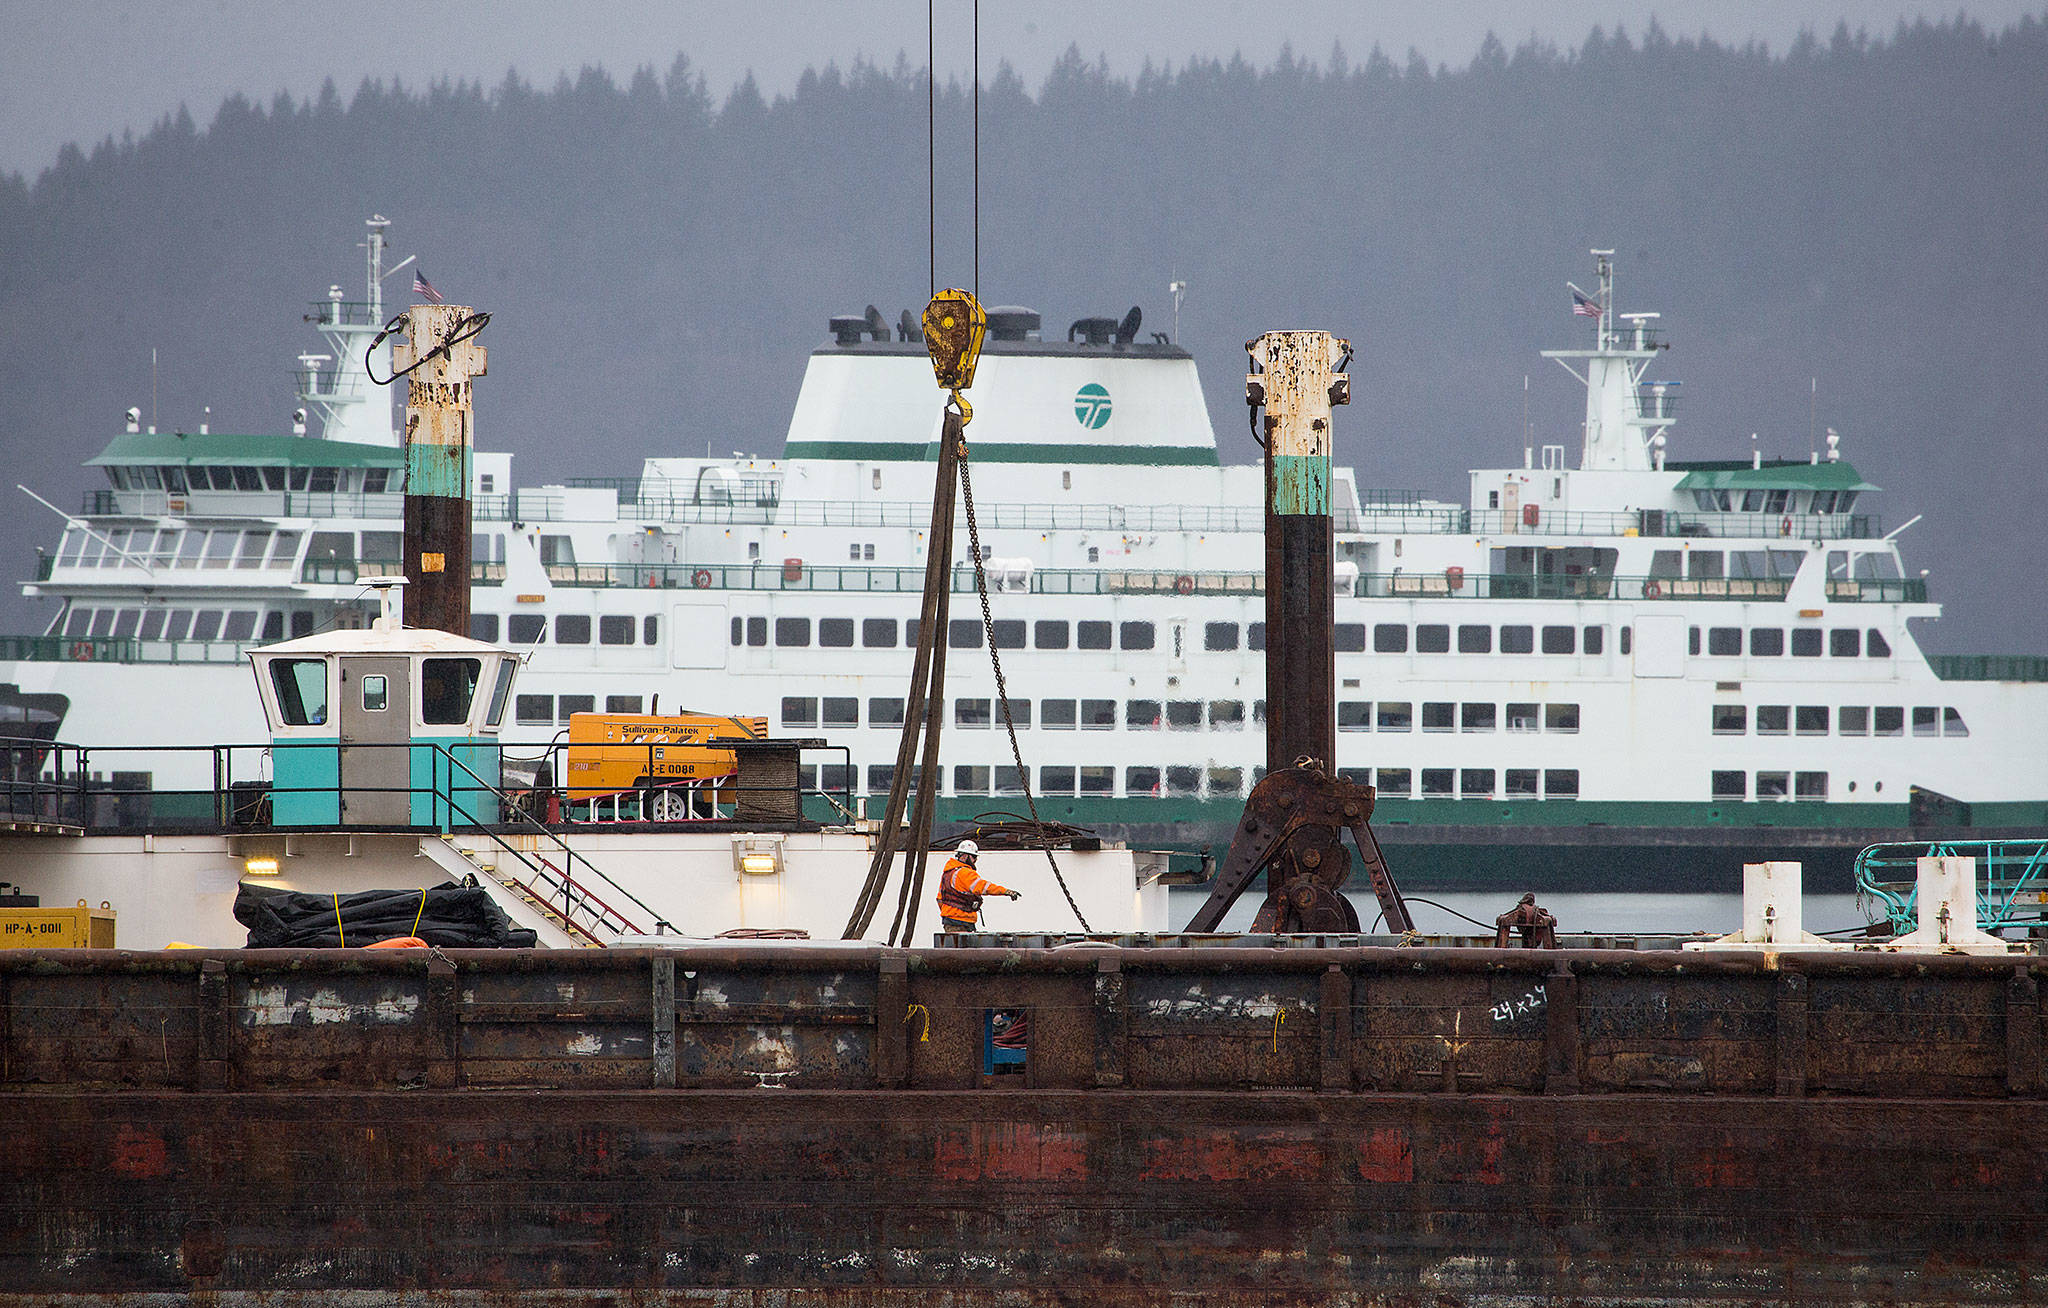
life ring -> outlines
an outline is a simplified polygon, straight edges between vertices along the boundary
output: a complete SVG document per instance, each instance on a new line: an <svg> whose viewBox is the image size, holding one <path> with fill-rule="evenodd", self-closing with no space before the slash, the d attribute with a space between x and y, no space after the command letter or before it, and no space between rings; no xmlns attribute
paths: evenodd
<svg viewBox="0 0 2048 1308"><path fill-rule="evenodd" d="M1643 586L1643 594L1646 599L1655 599L1661 597L1661 586L1657 580L1646 580Z"/></svg>
<svg viewBox="0 0 2048 1308"><path fill-rule="evenodd" d="M71 646L70 655L74 661L92 661L95 655L94 647L91 641L78 641Z"/></svg>
<svg viewBox="0 0 2048 1308"><path fill-rule="evenodd" d="M1789 537L1792 533L1792 519L1788 516L1781 518L1780 531L1781 537Z"/></svg>
<svg viewBox="0 0 2048 1308"><path fill-rule="evenodd" d="M1182 595L1188 595L1193 593L1195 586L1193 578L1187 575L1181 575L1176 578L1174 586L1175 591Z"/></svg>
<svg viewBox="0 0 2048 1308"><path fill-rule="evenodd" d="M692 586L697 589L709 589L712 583L712 575L707 569L698 569L692 575Z"/></svg>

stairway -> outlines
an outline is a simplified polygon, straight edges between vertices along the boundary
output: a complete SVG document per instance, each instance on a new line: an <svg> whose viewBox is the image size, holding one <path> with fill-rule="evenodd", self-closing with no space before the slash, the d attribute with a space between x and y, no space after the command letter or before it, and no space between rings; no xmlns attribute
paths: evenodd
<svg viewBox="0 0 2048 1308"><path fill-rule="evenodd" d="M517 864L530 880L481 860L444 834L420 839L420 853L455 878L474 877L517 925L537 931L539 945L550 948L603 948L626 932L622 927L604 925L608 918L592 911L564 910L560 902L559 872L551 879L552 865L540 859L538 868L522 857ZM580 916L593 919L584 923L575 919ZM549 902L551 890L557 902Z"/></svg>

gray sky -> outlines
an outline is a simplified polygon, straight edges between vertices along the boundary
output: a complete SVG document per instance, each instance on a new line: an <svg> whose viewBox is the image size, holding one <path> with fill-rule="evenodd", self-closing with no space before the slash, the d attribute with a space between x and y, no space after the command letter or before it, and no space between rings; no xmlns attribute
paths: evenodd
<svg viewBox="0 0 2048 1308"><path fill-rule="evenodd" d="M664 71L678 51L687 52L720 96L750 68L769 93L790 87L804 67L863 56L889 66L901 51L922 64L926 7L912 0L770 0L765 5L646 0L419 0L300 4L269 0L0 0L0 171L38 173L66 140L89 144L131 128L139 132L183 102L203 128L224 96L237 91L266 101L280 90L305 97L331 75L346 96L364 77L398 77L410 86L449 76L496 82L510 66L543 86L590 63L623 75L646 62ZM1412 45L1435 62L1465 63L1490 29L1512 45L1530 36L1576 45L1595 24L1640 32L1654 14L1674 36L1706 33L1727 43L1757 37L1780 51L1806 26L1825 37L1840 19L1885 36L1900 19L1956 12L1906 0L1691 0L1677 12L1637 0L1363 0L1299 0L1287 5L1236 0L989 0L981 7L984 69L1007 58L1033 86L1069 43L1125 72L1143 64L1238 52L1263 64L1286 42L1320 62L1336 39L1356 61L1377 43L1399 60ZM938 0L941 68L965 69L972 0ZM2042 0L1970 0L1968 14L1993 28L2042 9Z"/></svg>

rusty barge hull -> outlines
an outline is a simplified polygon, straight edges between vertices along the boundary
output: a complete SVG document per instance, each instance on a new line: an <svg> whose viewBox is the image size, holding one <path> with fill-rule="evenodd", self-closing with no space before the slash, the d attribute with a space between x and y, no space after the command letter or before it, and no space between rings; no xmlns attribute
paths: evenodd
<svg viewBox="0 0 2048 1308"><path fill-rule="evenodd" d="M904 951L757 949L588 954L17 954L1 960L0 1305L238 1303L693 1304L1059 1304L1992 1303L2048 1300L2048 1153L2036 960L1793 956L1722 961L1667 954L1380 950ZM985 1015L997 1007L1031 1014L1024 1072L984 1073Z"/></svg>

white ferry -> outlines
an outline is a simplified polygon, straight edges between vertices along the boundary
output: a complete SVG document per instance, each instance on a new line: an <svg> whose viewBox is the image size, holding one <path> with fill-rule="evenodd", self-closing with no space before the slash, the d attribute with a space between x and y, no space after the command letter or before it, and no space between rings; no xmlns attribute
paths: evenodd
<svg viewBox="0 0 2048 1308"><path fill-rule="evenodd" d="M1605 255L1581 347L1548 352L1586 388L1583 446L1527 449L1520 465L1471 471L1466 504L1359 487L1351 469L1335 470L1339 768L1378 787L1376 827L1405 886L1722 887L1745 861L1791 858L1843 883L1855 849L1874 840L1997 835L2048 826L2048 659L1924 655L1910 625L1940 616L1831 433L1824 458L1688 461L1668 456L1679 386L1662 380L1658 315L1616 313ZM538 753L576 712L692 707L766 716L788 734L827 737L846 752L804 780L855 805L888 789L914 632L941 403L922 344L872 311L835 319L811 358L780 455L648 456L636 476L517 487L510 452L478 451L474 473L474 636L531 650L506 741ZM1261 469L1222 461L1191 355L1129 314L1047 328L1031 309L997 308L975 384L970 471L994 584L994 629L1041 815L1137 842L1219 852L1263 758ZM370 621L364 580L400 570L402 452L389 393L370 382L363 355L387 315L380 288L387 227L369 223L365 298L332 288L311 314L325 348L300 356L300 408L287 435L142 430L138 412L90 464L109 484L89 491L24 592L53 602L47 628L0 647L0 715L15 733L87 746L95 783L131 790L196 784L116 746L261 741L265 725L246 691L248 647ZM973 603L952 621L941 814L955 818L1024 807ZM973 591L963 531L955 587ZM488 441L489 383L477 406Z"/></svg>

